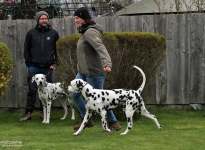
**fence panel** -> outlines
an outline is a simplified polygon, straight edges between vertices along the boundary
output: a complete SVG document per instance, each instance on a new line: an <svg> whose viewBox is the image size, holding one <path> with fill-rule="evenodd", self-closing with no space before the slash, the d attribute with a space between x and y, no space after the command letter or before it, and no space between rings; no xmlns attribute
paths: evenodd
<svg viewBox="0 0 205 150"><path fill-rule="evenodd" d="M204 13L195 13L191 14L171 14L151 15L129 16L95 17L94 20L103 27L105 32L154 32L163 35L167 40L167 52L166 57L163 62L159 67L156 76L156 82L152 90L148 93L149 97L148 104L180 104L199 103L203 104L205 101L205 70L204 25ZM6 43L12 53L14 62L13 72L13 76L5 96L0 96L0 107L5 107L18 108L25 107L26 103L27 83L27 68L24 62L23 55L23 45L26 34L29 29L33 28L36 24L36 20L0 20L0 42ZM52 27L58 31L60 36L70 35L77 32L76 26L73 18L55 18L55 19L48 20ZM54 107L58 107L61 105L56 100L53 104ZM57 72L54 76L54 81L58 82L58 75ZM40 105L38 101L36 105Z"/></svg>

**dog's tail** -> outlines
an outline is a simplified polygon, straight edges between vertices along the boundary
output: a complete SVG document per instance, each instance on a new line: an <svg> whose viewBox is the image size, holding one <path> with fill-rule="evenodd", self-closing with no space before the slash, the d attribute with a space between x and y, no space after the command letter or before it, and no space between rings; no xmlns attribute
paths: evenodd
<svg viewBox="0 0 205 150"><path fill-rule="evenodd" d="M139 90L139 93L141 93L144 88L146 80L146 77L144 73L139 67L135 66L132 66L137 69L141 72L141 73L143 77L143 81L141 85L138 90Z"/></svg>

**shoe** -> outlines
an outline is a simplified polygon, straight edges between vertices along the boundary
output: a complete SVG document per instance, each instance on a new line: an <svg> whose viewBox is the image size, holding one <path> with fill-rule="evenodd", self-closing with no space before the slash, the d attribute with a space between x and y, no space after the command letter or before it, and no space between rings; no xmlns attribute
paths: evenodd
<svg viewBox="0 0 205 150"><path fill-rule="evenodd" d="M40 111L40 113L39 117L43 120L44 117L43 112L44 111Z"/></svg>
<svg viewBox="0 0 205 150"><path fill-rule="evenodd" d="M110 123L109 122L109 127L108 128L112 131L118 131L122 128L121 127L118 121Z"/></svg>
<svg viewBox="0 0 205 150"><path fill-rule="evenodd" d="M94 122L90 119L86 125L85 127L86 129L86 127L89 128L94 126ZM83 121L77 125L73 127L74 130L78 130L80 127Z"/></svg>
<svg viewBox="0 0 205 150"><path fill-rule="evenodd" d="M26 121L31 119L31 112L26 113L28 114L25 113L23 117L19 119L21 120L19 121Z"/></svg>

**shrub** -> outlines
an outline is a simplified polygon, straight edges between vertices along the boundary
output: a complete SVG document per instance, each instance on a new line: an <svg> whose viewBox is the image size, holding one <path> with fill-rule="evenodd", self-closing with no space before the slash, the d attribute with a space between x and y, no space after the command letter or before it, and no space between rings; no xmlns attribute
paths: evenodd
<svg viewBox="0 0 205 150"><path fill-rule="evenodd" d="M0 96L6 93L5 92L5 91L8 86L9 81L10 81L12 76L12 72L13 66L12 57L11 53L6 44L2 43L0 43Z"/></svg>
<svg viewBox="0 0 205 150"><path fill-rule="evenodd" d="M142 76L139 71L133 68L134 65L138 66L145 72L146 78L146 85L142 93L143 98L146 104L146 99L147 93L152 86L155 81L155 77L157 68L164 58L165 57L166 41L164 37L156 33L140 32L107 32L102 35L103 41L112 59L113 66L112 67L112 72L107 74L107 76L104 87L106 89L115 89L119 88L130 89L138 89L142 82ZM72 34L74 35L65 36L59 39L57 45L57 49L60 61L59 72L59 76L61 77L62 81L69 85L70 81L74 79L77 73L76 52L77 42L80 37L80 34ZM121 116L122 110L116 111L120 117Z"/></svg>

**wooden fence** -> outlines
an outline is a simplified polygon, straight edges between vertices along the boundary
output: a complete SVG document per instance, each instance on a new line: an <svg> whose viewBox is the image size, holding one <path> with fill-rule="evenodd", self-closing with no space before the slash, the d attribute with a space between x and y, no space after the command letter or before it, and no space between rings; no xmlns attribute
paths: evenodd
<svg viewBox="0 0 205 150"><path fill-rule="evenodd" d="M95 21L103 26L104 31L109 32L132 32L136 31L143 32L154 32L163 35L167 40L167 55L163 62L159 67L156 76L156 86L148 93L149 97L148 104L174 104L172 105L197 103L204 104L205 100L205 43L204 38L205 23L204 19L205 17L204 13L194 13L190 14L170 14L152 15L130 16L123 16L101 17L94 18ZM0 107L13 108L24 108L26 103L27 83L27 68L24 62L23 53L23 45L26 33L30 29L34 27L36 23L35 20L0 20L0 42L7 44L13 55L14 64L13 71L13 76L5 96L0 96ZM57 30L60 36L71 35L69 34L77 33L76 26L73 18L59 18L57 19L51 19L49 22L53 28ZM59 102L54 102L53 104L54 108L59 106ZM58 80L57 74L54 74L54 81Z"/></svg>

